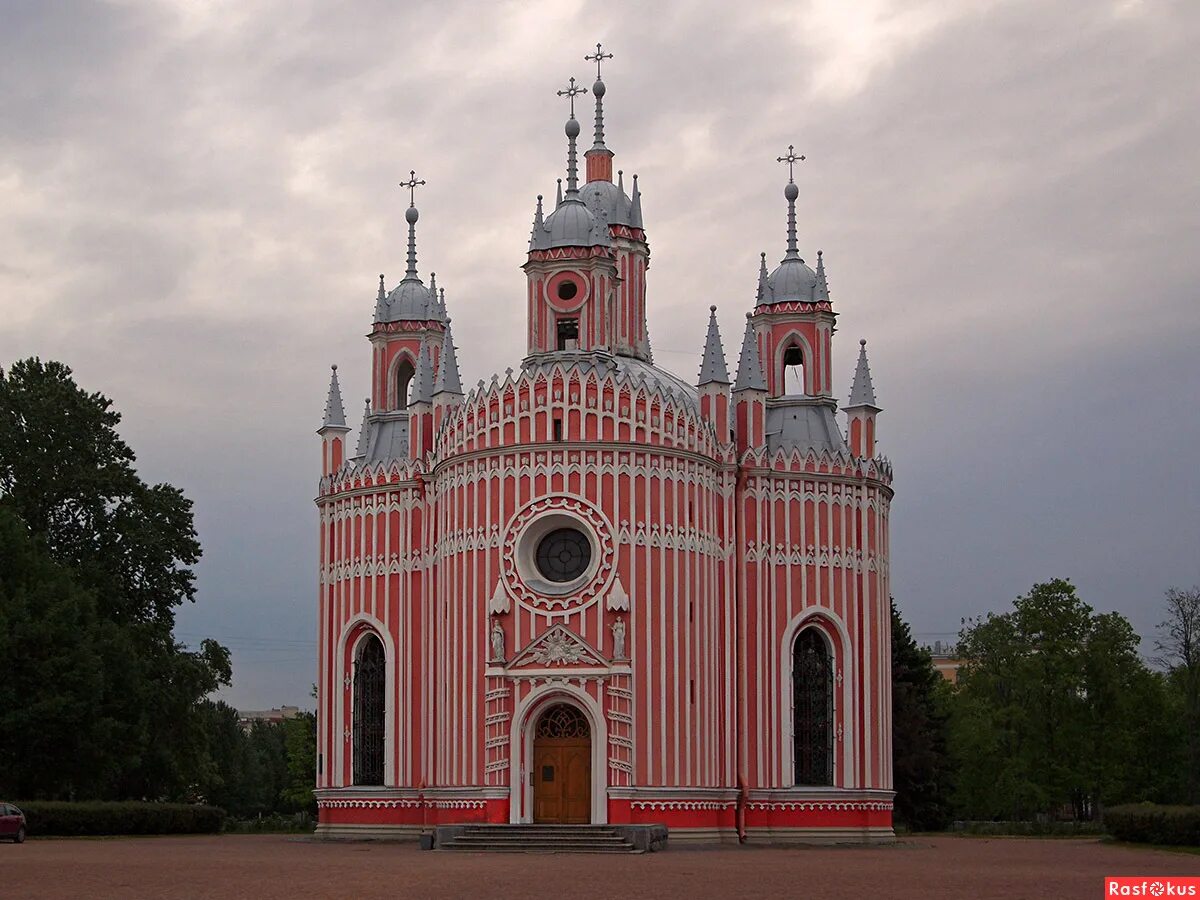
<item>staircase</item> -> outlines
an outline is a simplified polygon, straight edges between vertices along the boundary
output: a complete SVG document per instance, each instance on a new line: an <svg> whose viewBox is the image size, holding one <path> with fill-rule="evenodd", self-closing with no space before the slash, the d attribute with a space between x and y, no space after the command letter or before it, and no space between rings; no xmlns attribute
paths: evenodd
<svg viewBox="0 0 1200 900"><path fill-rule="evenodd" d="M589 825L540 825L532 824L516 825L493 824L483 825L438 826L434 846L443 851L554 853L639 853L658 848L632 834L627 826ZM665 828L661 843L665 845Z"/></svg>

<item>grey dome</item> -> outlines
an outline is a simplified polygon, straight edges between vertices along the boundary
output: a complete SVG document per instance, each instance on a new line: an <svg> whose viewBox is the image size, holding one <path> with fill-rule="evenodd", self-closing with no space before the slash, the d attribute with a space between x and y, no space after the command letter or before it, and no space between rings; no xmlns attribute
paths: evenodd
<svg viewBox="0 0 1200 900"><path fill-rule="evenodd" d="M374 319L378 322L392 322L406 320L427 320L440 318L440 312L434 292L423 284L419 279L406 277L401 283L377 303Z"/></svg>
<svg viewBox="0 0 1200 900"><path fill-rule="evenodd" d="M762 302L772 303L794 301L813 302L816 298L817 273L798 257L787 256L767 279L767 295L763 297Z"/></svg>
<svg viewBox="0 0 1200 900"><path fill-rule="evenodd" d="M609 244L607 224L595 216L585 203L577 197L569 195L539 228L535 226L531 241L531 249L540 250L570 246L592 246Z"/></svg>
<svg viewBox="0 0 1200 900"><path fill-rule="evenodd" d="M634 225L632 217L632 202L619 185L602 179L589 182L580 189L580 197L592 212L610 224Z"/></svg>

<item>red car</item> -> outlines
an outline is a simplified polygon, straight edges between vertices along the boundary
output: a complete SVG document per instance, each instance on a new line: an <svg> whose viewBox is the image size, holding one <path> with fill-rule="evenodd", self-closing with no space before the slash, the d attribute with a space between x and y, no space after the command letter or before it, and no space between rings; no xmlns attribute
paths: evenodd
<svg viewBox="0 0 1200 900"><path fill-rule="evenodd" d="M25 840L26 832L26 819L21 810L12 804L0 802L0 839L7 838L18 844Z"/></svg>

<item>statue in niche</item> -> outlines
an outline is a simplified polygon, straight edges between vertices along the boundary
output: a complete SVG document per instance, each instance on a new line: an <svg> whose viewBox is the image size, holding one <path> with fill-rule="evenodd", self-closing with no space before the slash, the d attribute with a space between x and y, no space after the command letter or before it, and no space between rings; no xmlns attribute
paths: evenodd
<svg viewBox="0 0 1200 900"><path fill-rule="evenodd" d="M505 658L505 638L504 631L497 617L493 617L490 634L491 652L491 661L496 662L503 662Z"/></svg>
<svg viewBox="0 0 1200 900"><path fill-rule="evenodd" d="M628 659L626 648L626 626L622 617L618 616L615 622L610 626L612 631L613 639L613 658L620 660Z"/></svg>

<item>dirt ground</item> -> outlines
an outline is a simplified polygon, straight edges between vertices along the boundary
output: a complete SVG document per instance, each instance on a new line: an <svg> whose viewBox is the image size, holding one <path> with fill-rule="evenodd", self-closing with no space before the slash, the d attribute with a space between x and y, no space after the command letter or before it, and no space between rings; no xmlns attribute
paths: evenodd
<svg viewBox="0 0 1200 900"><path fill-rule="evenodd" d="M1200 875L1200 855L1109 845L1094 840L916 837L887 848L746 848L676 849L640 856L423 853L412 844L318 842L297 837L268 835L28 840L23 846L0 844L0 898L324 898L585 897L650 898L687 897L926 898L1102 898L1104 875Z"/></svg>

